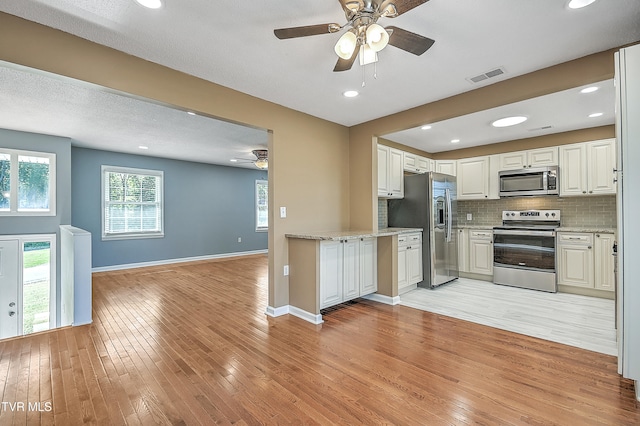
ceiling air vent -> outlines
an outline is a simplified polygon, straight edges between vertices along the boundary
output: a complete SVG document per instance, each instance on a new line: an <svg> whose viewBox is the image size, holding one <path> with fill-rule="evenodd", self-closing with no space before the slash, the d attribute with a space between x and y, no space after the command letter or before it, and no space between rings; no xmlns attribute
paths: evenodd
<svg viewBox="0 0 640 426"><path fill-rule="evenodd" d="M472 77L467 78L467 82L468 81L472 83L478 83L485 80L498 76L502 75L506 73L505 69L502 67L500 67L486 72L482 74Z"/></svg>
<svg viewBox="0 0 640 426"><path fill-rule="evenodd" d="M539 131L551 129L554 126L549 125L545 126L536 128L529 129L527 130L532 132L535 131Z"/></svg>

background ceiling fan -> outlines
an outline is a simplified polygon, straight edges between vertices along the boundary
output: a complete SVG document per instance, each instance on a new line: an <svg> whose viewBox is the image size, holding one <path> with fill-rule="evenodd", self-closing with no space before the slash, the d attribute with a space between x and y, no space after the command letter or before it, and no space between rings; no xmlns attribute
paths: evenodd
<svg viewBox="0 0 640 426"><path fill-rule="evenodd" d="M236 158L232 160L233 162L244 163L252 163L258 168L263 170L268 169L268 149L258 149L256 150L251 150L256 159L252 159Z"/></svg>
<svg viewBox="0 0 640 426"><path fill-rule="evenodd" d="M416 55L421 55L434 44L434 40L394 26L384 28L376 22L381 18L394 18L428 1L429 0L339 0L348 22L343 25L332 23L277 29L273 31L278 39L286 39L338 32L345 28L349 28L340 38L336 44L334 49L339 58L333 72L350 70L356 58L360 53L360 64L364 65L377 61L377 52L381 50L388 44Z"/></svg>

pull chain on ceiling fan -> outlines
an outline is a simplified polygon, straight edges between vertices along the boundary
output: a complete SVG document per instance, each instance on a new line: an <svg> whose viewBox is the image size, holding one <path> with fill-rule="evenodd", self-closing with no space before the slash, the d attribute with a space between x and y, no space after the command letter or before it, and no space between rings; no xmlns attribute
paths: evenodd
<svg viewBox="0 0 640 426"><path fill-rule="evenodd" d="M360 57L360 65L365 65L377 62L377 53L388 45L396 47L418 56L424 53L434 44L434 40L394 26L384 28L376 22L381 18L394 18L428 1L426 0L339 0L348 23L342 25L334 23L277 29L273 33L280 39L285 39L340 32L343 28L349 28L339 39L333 49L339 58L334 68L334 72L345 71L351 69L357 57Z"/></svg>

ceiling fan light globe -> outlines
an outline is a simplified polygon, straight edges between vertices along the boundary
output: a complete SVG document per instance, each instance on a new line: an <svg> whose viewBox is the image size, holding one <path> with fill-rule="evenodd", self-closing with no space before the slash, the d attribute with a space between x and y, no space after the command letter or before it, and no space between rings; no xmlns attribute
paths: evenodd
<svg viewBox="0 0 640 426"><path fill-rule="evenodd" d="M376 52L380 51L386 47L389 41L389 34L383 27L375 23L368 26L366 32L366 37L367 43L372 50Z"/></svg>
<svg viewBox="0 0 640 426"><path fill-rule="evenodd" d="M334 48L335 52L339 57L343 59L347 59L351 58L356 47L357 42L357 38L354 32L348 31L340 37Z"/></svg>
<svg viewBox="0 0 640 426"><path fill-rule="evenodd" d="M267 169L268 167L268 160L266 159L259 159L254 162L255 166L260 169Z"/></svg>

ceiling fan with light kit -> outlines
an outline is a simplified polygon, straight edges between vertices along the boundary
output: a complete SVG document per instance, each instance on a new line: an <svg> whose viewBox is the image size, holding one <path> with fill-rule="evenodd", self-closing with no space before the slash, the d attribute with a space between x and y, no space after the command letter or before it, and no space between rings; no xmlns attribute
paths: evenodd
<svg viewBox="0 0 640 426"><path fill-rule="evenodd" d="M237 163L252 163L258 168L264 170L268 169L268 149L255 149L257 150L252 150L252 154L256 157L255 159L235 158L230 161Z"/></svg>
<svg viewBox="0 0 640 426"><path fill-rule="evenodd" d="M346 28L348 29L338 40L334 49L339 58L334 68L334 72L350 70L358 55L361 66L377 62L377 53L389 44L393 46L418 56L423 54L434 44L434 40L394 26L383 27L376 22L381 18L394 18L428 1L429 0L339 0L344 11L347 23L343 25L332 23L277 29L273 31L278 39L285 39L332 33L336 33Z"/></svg>

